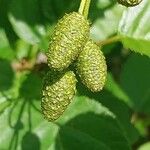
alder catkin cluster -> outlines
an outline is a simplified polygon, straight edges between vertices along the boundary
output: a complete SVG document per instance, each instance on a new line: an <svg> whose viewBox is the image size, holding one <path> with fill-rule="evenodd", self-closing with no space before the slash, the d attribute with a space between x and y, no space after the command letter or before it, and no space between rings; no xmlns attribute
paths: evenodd
<svg viewBox="0 0 150 150"><path fill-rule="evenodd" d="M101 90L104 86L106 78L107 72L107 68L105 58L103 54L100 50L98 46L89 38L90 30L89 21L80 14L76 12L69 13L71 14L66 14L63 18L59 20L56 26L50 42L49 49L47 53L48 63L48 67L49 65L51 71L48 72L45 77L44 80L42 92L43 96L42 97L41 106L42 112L45 118L49 121L53 121L60 117L72 100L75 94L76 90L76 84L77 80L73 71L70 71L68 67L76 60L76 72L79 76L83 84L93 92L97 92Z"/></svg>

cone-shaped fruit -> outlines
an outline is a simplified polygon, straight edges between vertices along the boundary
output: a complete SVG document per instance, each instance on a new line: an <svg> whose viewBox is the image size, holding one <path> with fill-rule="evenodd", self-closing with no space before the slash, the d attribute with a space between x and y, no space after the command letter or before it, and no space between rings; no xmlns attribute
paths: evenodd
<svg viewBox="0 0 150 150"><path fill-rule="evenodd" d="M53 69L54 70L60 71L68 67L77 57L81 49L85 44L87 41L89 37L89 22L80 14L76 12L73 12L69 14L66 14L63 18L59 20L56 26L49 45L49 49L47 53L49 67Z"/></svg>
<svg viewBox="0 0 150 150"><path fill-rule="evenodd" d="M41 104L42 113L44 114L44 118L48 120L49 121L53 121L60 117L70 103L74 96L76 91L76 80L75 75L72 71L62 72L64 73L49 71L46 75L44 81L42 93L43 95L42 99Z"/></svg>
<svg viewBox="0 0 150 150"><path fill-rule="evenodd" d="M80 54L77 61L77 72L82 81L84 85L88 87L91 91L96 92L101 91L104 86L106 78L107 72L107 68L105 58L102 52L98 46L91 40L89 40L86 44L84 48Z"/></svg>

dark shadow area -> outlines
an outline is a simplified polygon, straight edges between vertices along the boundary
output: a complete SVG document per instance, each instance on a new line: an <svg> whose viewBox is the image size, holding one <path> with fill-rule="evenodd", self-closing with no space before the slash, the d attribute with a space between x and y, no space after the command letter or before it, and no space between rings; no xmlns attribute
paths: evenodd
<svg viewBox="0 0 150 150"><path fill-rule="evenodd" d="M9 118L9 123L12 129L13 127L14 131L14 132L11 138L10 143L8 149L9 150L16 150L18 146L19 142L19 138L21 138L21 149L24 150L40 150L40 146L41 144L39 139L36 134L32 133L32 124L31 111L30 113L31 106L26 100L22 100L21 106L20 108L20 112L19 110L17 118L14 118L13 113L13 112L15 108L18 104L18 102L15 103L10 113L11 114ZM25 128L23 122L21 121L25 111L25 106L26 108L28 104L28 120L29 118L27 125L28 123L29 129L23 136L22 138L21 136L21 131ZM14 124L14 126L12 122L16 122Z"/></svg>
<svg viewBox="0 0 150 150"><path fill-rule="evenodd" d="M101 150L99 149L106 150L113 150L120 149L124 150L128 149L128 146L120 128L116 120L109 116L105 114L101 114L99 115L92 112L87 112L89 113L82 114L77 116L65 124L65 125L61 127L57 137L56 150L62 149L69 150L75 150L79 149L90 150Z"/></svg>
<svg viewBox="0 0 150 150"><path fill-rule="evenodd" d="M15 21L22 22L26 24L27 24L34 34L42 38L39 32L36 27L37 26L39 25L48 26L55 24L58 20L59 19L67 13L74 11L78 11L78 9L80 4L80 0L60 0L49 0L28 0L24 1L20 0L0 0L0 7L1 5L0 14L1 14L0 21L0 27L2 27L5 31L10 44L13 49L14 49L16 40L18 40L18 36L16 34L13 28L13 25L9 22L12 22L13 19L13 24L15 24L16 28L18 24L16 24L17 22ZM110 1L109 5L106 6L102 8L98 7L97 4L98 0L93 0L91 3L89 19L92 22L96 20L97 18L105 16L104 15L104 11L112 7L116 2L114 1Z"/></svg>
<svg viewBox="0 0 150 150"><path fill-rule="evenodd" d="M126 62L122 71L121 78L121 84L124 90L130 98L132 102L134 110L137 112L145 114L149 116L150 116L150 59L146 56L142 56L139 54L135 54L135 53L131 55L130 56Z"/></svg>
<svg viewBox="0 0 150 150"><path fill-rule="evenodd" d="M65 13L68 13L74 11L78 11L80 3L80 0L71 0L73 1L67 0L62 0L60 3L60 0L44 0L41 2L42 10L43 14L48 21L52 23L58 22L56 21L61 18ZM116 2L115 1L111 1L109 5L108 5L103 8L98 8L97 4L98 0L94 0L92 1L91 2L90 10L89 15L90 13L89 18L89 20L92 22L98 18L104 16L104 11L111 8Z"/></svg>
<svg viewBox="0 0 150 150"><path fill-rule="evenodd" d="M58 20L59 19L66 13L72 12L73 11L77 11L79 6L80 0L61 0L61 3L60 0L44 0L42 1L41 2L42 10L43 14L47 21L47 22L52 23L56 23Z"/></svg>
<svg viewBox="0 0 150 150"><path fill-rule="evenodd" d="M11 128L13 128L14 131L9 144L8 150L16 150L18 146L19 142L20 137L21 139L21 146L22 150L40 150L41 143L38 137L35 133L32 132L32 116L31 107L40 113L40 111L34 103L35 100L40 100L41 96L41 89L42 85L41 78L36 73L32 72L28 74L27 74L26 78L23 82L21 87L20 88L19 92L19 96L14 103L14 104L10 111L9 119L8 121ZM28 119L25 125L22 120L22 119L27 112L28 116ZM27 127L28 124L28 130L22 136L21 132L23 129ZM19 108L19 111L17 111L17 108ZM27 125L26 126L26 127L23 126Z"/></svg>
<svg viewBox="0 0 150 150"><path fill-rule="evenodd" d="M28 0L24 1L20 0L12 0L9 6L9 8L11 15L18 20L25 22L29 25L33 26L39 24L43 24L47 23L49 24L54 23L66 13L77 9L80 2L80 0L72 0L74 1L66 0L62 0L60 3L60 0L31 0L33 1Z"/></svg>
<svg viewBox="0 0 150 150"><path fill-rule="evenodd" d="M89 18L92 23L98 18L104 17L104 15L105 11L109 9L114 6L116 2L112 0L110 0L110 3L104 7L102 8L98 7L97 2L98 4L98 0L92 0L91 3L89 13Z"/></svg>
<svg viewBox="0 0 150 150"><path fill-rule="evenodd" d="M14 77L14 73L11 66L10 62L2 59L0 59L0 92L5 92L3 91L7 90L12 86Z"/></svg>
<svg viewBox="0 0 150 150"><path fill-rule="evenodd" d="M131 52L124 49L122 43L120 42L116 42L118 43L114 43L104 46L102 49L102 50L105 54L107 65L107 70L111 72L112 72L113 76L116 81L120 83L120 77L122 70L123 67L125 63L129 56L130 56Z"/></svg>
<svg viewBox="0 0 150 150"><path fill-rule="evenodd" d="M29 103L28 105L28 120L29 130L30 131L26 132L21 141L21 144L22 150L40 150L41 145L40 140L35 133L32 133L32 120L31 107Z"/></svg>
<svg viewBox="0 0 150 150"><path fill-rule="evenodd" d="M19 20L27 23L28 24L33 26L39 24L43 24L43 19L40 7L40 0L31 0L33 1L28 0L24 1L20 0L12 0L10 4L9 5L9 12L13 17L19 21Z"/></svg>
<svg viewBox="0 0 150 150"><path fill-rule="evenodd" d="M26 78L22 84L22 85L20 89L20 90L19 94L20 92L20 97L26 99L26 101L39 100L41 96L41 89L42 85L41 78L38 76L39 75L33 72L32 72L26 76Z"/></svg>
<svg viewBox="0 0 150 150"><path fill-rule="evenodd" d="M30 132L25 132L27 133L23 136L21 144L22 148L22 150L40 150L40 140L39 139L34 133Z"/></svg>
<svg viewBox="0 0 150 150"><path fill-rule="evenodd" d="M14 132L11 138L10 144L9 145L8 150L16 150L18 145L19 137L19 133L24 127L24 126L21 120L25 106L26 102L24 101L22 102L19 113L18 114L17 118L15 118L15 123L11 123L14 122L14 119L12 119L13 111L14 111L16 106L17 106L18 102L17 100L16 103L15 102L10 112L9 120L8 120L10 127L14 129Z"/></svg>
<svg viewBox="0 0 150 150"><path fill-rule="evenodd" d="M14 45L15 42L18 38L14 31L13 30L12 26L9 21L8 18L8 14L10 2L10 0L0 0L0 7L1 5L0 11L0 15L1 13L0 18L0 27L4 29L8 40L9 42L11 47L12 47L13 49Z"/></svg>

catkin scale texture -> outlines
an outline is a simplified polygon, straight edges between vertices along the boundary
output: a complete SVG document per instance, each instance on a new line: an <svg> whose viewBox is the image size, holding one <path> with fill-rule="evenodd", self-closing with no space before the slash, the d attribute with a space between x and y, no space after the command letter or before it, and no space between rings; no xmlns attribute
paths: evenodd
<svg viewBox="0 0 150 150"><path fill-rule="evenodd" d="M55 72L49 71L46 75L44 79L44 81L42 93L43 95L41 103L41 107L44 118L48 120L49 121L53 121L59 118L63 113L72 100L76 92L76 80L75 75L72 71L62 72Z"/></svg>
<svg viewBox="0 0 150 150"><path fill-rule="evenodd" d="M56 26L49 45L49 49L47 53L49 67L53 69L53 70L57 70L60 71L68 67L77 57L82 47L84 46L88 39L89 35L89 22L80 14L76 12L73 12L69 14L66 14L63 18L59 20Z"/></svg>
<svg viewBox="0 0 150 150"><path fill-rule="evenodd" d="M91 91L96 92L101 91L104 86L106 78L107 72L107 68L105 58L102 52L96 44L91 40L89 40L86 44L84 48L80 54L77 61L77 72L82 81L84 85L88 87Z"/></svg>
<svg viewBox="0 0 150 150"><path fill-rule="evenodd" d="M143 1L141 0L118 0L118 4L119 3L127 7L132 7L137 5Z"/></svg>

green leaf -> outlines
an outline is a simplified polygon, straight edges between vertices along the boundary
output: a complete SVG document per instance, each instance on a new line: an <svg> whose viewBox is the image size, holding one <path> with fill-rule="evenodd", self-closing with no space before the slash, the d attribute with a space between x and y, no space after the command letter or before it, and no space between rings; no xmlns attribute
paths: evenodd
<svg viewBox="0 0 150 150"><path fill-rule="evenodd" d="M97 41L106 39L110 36L115 35L113 34L117 33L117 30L120 18L121 18L121 15L123 11L123 8L117 5L114 5L112 1L107 7L103 9L97 8L98 10L94 14L97 15L98 14L97 18L95 19L93 24L91 28L91 37L95 40ZM99 1L97 5L99 4L100 6L101 1ZM106 0L105 3L108 3ZM104 2L105 1L101 2L104 3ZM100 11L100 9L101 10L101 14ZM94 1L93 3L95 3ZM92 14L94 13L90 13Z"/></svg>
<svg viewBox="0 0 150 150"><path fill-rule="evenodd" d="M39 5L40 5L38 0L31 0L33 1L28 0L24 1L20 0L12 0L10 6L9 15L9 19L12 25L14 30L19 37L27 42L31 44L35 44L40 43L43 37L46 33L45 34L45 29L43 25L42 24L42 17L40 13L40 10Z"/></svg>
<svg viewBox="0 0 150 150"><path fill-rule="evenodd" d="M42 85L42 81L37 73L25 73L23 79L22 86L18 88L20 93L18 97L10 107L6 109L2 115L0 115L0 122L4 122L0 126L1 139L0 142L0 149L13 149L17 150L21 149L26 150L34 149L38 150L53 149L66 149L70 150L70 148L75 149L77 148L82 149L86 148L87 150L92 148L94 146L95 149L112 150L119 150L121 149L126 150L130 150L129 144L122 128L115 115L105 107L99 103L87 97L78 95L75 98L63 115L56 122L52 123L45 121L40 111L40 93Z"/></svg>
<svg viewBox="0 0 150 150"><path fill-rule="evenodd" d="M76 149L85 149L89 150L93 148L94 149L113 150L122 149L126 150L130 149L127 141L124 135L123 131L118 122L116 117L105 107L101 105L101 104L86 97L76 97L76 98L65 113L63 117L58 120L58 123L61 123L61 127L58 134L56 147L60 149L64 149L68 150L72 147L73 150ZM67 119L70 118L71 116L71 119Z"/></svg>
<svg viewBox="0 0 150 150"><path fill-rule="evenodd" d="M22 73L22 81L23 81L21 86L22 87L18 86L19 93L20 93L18 97L11 106L11 107L7 108L1 116L0 114L0 122L4 122L0 125L1 140L0 141L0 149L16 149L14 150L23 149L23 150L30 149L37 149L35 150L42 149L48 149L54 141L58 128L57 125L50 123L46 122L43 118L40 112L40 96L39 96L41 89L41 85L42 81L40 77L36 74L34 73L29 74L31 73L25 72L27 73Z"/></svg>
<svg viewBox="0 0 150 150"><path fill-rule="evenodd" d="M99 115L92 112L87 112L89 113L82 114L77 116L65 124L65 126L61 127L57 139L57 143L56 147L68 150L73 149L71 150L82 149L90 150L92 149L97 150L101 149L106 150L117 150L121 149L128 150L129 148L128 144L127 143L122 135L121 131L118 130L119 128L116 121L109 116L100 114Z"/></svg>
<svg viewBox="0 0 150 150"><path fill-rule="evenodd" d="M125 64L121 75L121 83L124 90L128 96L135 111L140 112L144 112L150 114L150 79L149 81L150 73L150 60L149 58L145 56L141 56L137 54L132 54L134 55L131 55Z"/></svg>
<svg viewBox="0 0 150 150"><path fill-rule="evenodd" d="M148 0L143 0L141 4L133 8L129 8L126 10L124 12L121 20L120 23L118 31L122 38L122 41L125 47L130 49L141 54L146 54L144 55L150 56L150 48L149 50L150 44L150 25L148 21L149 19L150 21L150 1Z"/></svg>
<svg viewBox="0 0 150 150"><path fill-rule="evenodd" d="M18 60L20 60L28 57L28 55L30 51L31 45L30 45L26 42L25 42L22 40L18 40L15 45L16 52L16 56Z"/></svg>
<svg viewBox="0 0 150 150"><path fill-rule="evenodd" d="M107 99L112 101L108 102L110 101L103 103L114 113L115 113L124 129L128 139L131 144L131 145L135 143L139 137L139 133L138 132L133 126L130 122L132 114L131 115L130 109L132 105L131 106L131 101L125 92L124 89L121 88L121 84L120 86L119 83L116 82L111 74L108 74L107 79L106 85L105 88L111 93L106 93L104 98L105 102ZM123 112L121 111L124 110Z"/></svg>
<svg viewBox="0 0 150 150"><path fill-rule="evenodd" d="M85 87L81 86L81 84L79 84L78 91L79 91L81 95L85 95L89 97L89 98L99 102L104 106L110 110L116 117L120 125L123 130L123 134L127 137L128 141L131 145L139 138L139 134L138 132L131 123L132 112L131 111L129 107L124 99L125 98L127 98L125 94L121 88L117 85L115 84L117 83L112 82L110 86L108 86L108 83L111 81L107 81L107 84L105 88L108 89L97 93L92 93L88 91ZM119 88L119 91L113 91L115 90L110 87L115 87ZM113 84L114 84L116 85L112 85Z"/></svg>

